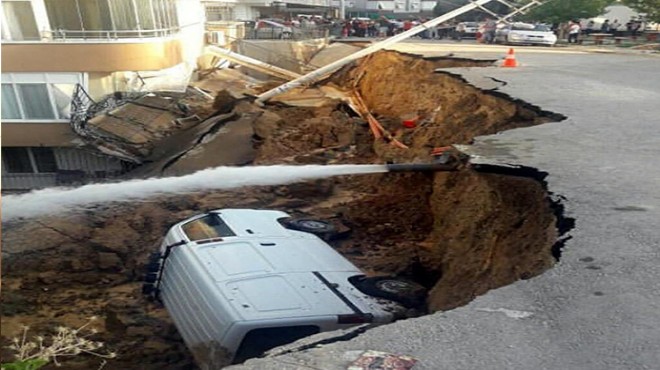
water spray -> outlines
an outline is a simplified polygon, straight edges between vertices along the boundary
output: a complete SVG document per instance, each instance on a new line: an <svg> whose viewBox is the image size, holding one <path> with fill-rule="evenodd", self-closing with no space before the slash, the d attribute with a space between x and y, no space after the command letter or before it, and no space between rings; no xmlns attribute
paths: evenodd
<svg viewBox="0 0 660 370"><path fill-rule="evenodd" d="M73 211L101 203L112 202L142 201L148 198L165 195L188 194L211 190L228 189L250 186L266 186L286 184L335 176L410 171L443 171L452 170L451 166L439 164L385 164L363 165L317 165L289 166L283 165L239 167L218 167L204 170L183 176L86 185L76 188L50 188L19 195L7 195L2 198L2 222L23 218L52 215Z"/></svg>

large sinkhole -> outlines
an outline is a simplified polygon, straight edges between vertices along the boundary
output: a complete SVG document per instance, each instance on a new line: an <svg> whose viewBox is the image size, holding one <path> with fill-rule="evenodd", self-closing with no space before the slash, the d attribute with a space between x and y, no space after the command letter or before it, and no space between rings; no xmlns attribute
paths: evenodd
<svg viewBox="0 0 660 370"><path fill-rule="evenodd" d="M47 332L57 325L78 326L89 316L98 316L102 340L120 355L112 363L115 368L137 369L194 368L192 359L163 307L142 298L139 291L145 261L171 224L205 210L221 208L252 208L279 209L294 215L311 215L341 224L342 236L330 244L368 274L407 276L428 288L429 294L423 312L453 309L494 288L539 275L553 266L560 255L561 240L573 221L563 218L561 205L553 200L543 180L546 174L533 168L467 165L454 172L389 174L350 176L282 186L253 188L164 198L154 202L99 206L85 213L62 217L27 221L6 226L3 231L2 328L3 359L11 355L4 347L20 330L20 324L30 325L34 332ZM312 108L272 104L253 118L255 150L254 164L369 163L429 161L432 149L453 144L468 144L476 136L560 120L564 117L497 93L481 91L452 75L435 71L443 66L484 65L490 62L430 59L382 50L334 74L322 84L358 91L370 111L396 139L410 147L404 150L372 137L368 125L340 100ZM70 368L90 368L98 365L95 358L78 357L67 363ZM421 123L413 128L401 127L402 118L416 116Z"/></svg>

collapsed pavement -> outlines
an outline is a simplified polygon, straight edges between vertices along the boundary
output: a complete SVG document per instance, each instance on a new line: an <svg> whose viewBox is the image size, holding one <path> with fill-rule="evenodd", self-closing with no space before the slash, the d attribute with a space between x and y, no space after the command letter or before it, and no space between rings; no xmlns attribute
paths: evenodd
<svg viewBox="0 0 660 370"><path fill-rule="evenodd" d="M21 322L38 330L48 331L54 324L73 325L94 314L103 318L101 338L121 355L114 365L124 368L190 368L191 359L163 309L139 296L143 264L170 224L207 209L231 207L274 208L296 215L308 214L344 224L347 237L332 244L366 273L403 275L418 281L431 290L425 309L431 312L454 308L493 288L538 275L552 266L558 256L558 238L563 231L561 209L550 197L539 172L532 169L504 170L485 166L467 166L456 172L431 174L414 173L355 176L282 186L248 188L230 192L219 192L171 197L129 206L124 204L100 205L81 214L7 224L3 234L3 341L7 341ZM371 124L354 112L346 101L321 94L312 106L289 106L281 102L261 108L244 99L228 99L211 116L231 115L213 132L204 131L190 139L194 149L186 148L158 167L160 171L203 156L206 166L226 164L216 153L234 148L208 145L216 140L223 141L222 127L236 121L254 144L249 164L366 163L429 161L435 148L470 142L476 136L558 120L563 117L497 94L482 91L449 74L435 72L446 62L386 51L375 54L330 76L322 85L338 91L358 91L364 104L391 138L374 140ZM72 367L87 368L93 365L84 358L74 360ZM413 120L414 127L403 127L402 120ZM408 149L391 145L394 139ZM179 173L193 170L182 166Z"/></svg>

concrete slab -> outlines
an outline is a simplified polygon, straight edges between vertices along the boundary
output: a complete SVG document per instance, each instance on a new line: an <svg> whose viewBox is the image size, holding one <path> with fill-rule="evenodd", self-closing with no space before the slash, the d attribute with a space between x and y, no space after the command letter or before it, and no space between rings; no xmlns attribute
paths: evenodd
<svg viewBox="0 0 660 370"><path fill-rule="evenodd" d="M242 118L235 121L228 122L215 132L203 138L202 142L194 146L180 158L170 166L165 169L162 176L178 176L192 173L197 171L222 165L227 166L240 166L248 164L254 160L256 153L253 147L252 139L253 133L252 124L254 117L250 115L244 115Z"/></svg>

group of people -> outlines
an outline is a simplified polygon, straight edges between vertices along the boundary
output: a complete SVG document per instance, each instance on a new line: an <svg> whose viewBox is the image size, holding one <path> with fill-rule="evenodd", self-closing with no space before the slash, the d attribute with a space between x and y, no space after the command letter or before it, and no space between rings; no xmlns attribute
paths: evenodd
<svg viewBox="0 0 660 370"><path fill-rule="evenodd" d="M385 17L377 19L354 18L343 22L341 37L390 37L408 30L420 24L427 22L429 19L421 18L397 19L389 19ZM452 36L456 25L455 23L446 23L423 30L418 36L423 39L440 39Z"/></svg>
<svg viewBox="0 0 660 370"><path fill-rule="evenodd" d="M626 24L621 23L616 18L611 24L608 18L598 27L592 19L587 24L584 30L584 34L588 35L596 32L612 34L614 36L631 36L636 37L643 31L644 25L643 20L633 17Z"/></svg>
<svg viewBox="0 0 660 370"><path fill-rule="evenodd" d="M580 35L588 36L595 33L599 33L610 34L619 37L624 36L637 37L644 31L644 21L640 18L632 17L626 24L620 23L618 19L616 19L611 23L608 18L599 25L597 25L592 19L583 27L579 21L580 20L574 20L568 23L568 43L579 43L578 39Z"/></svg>

